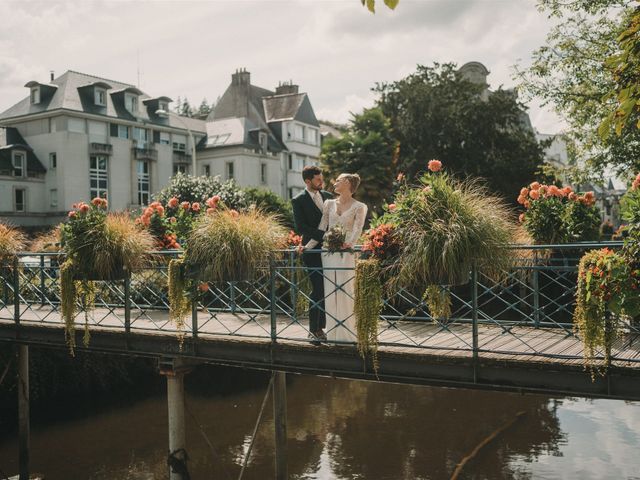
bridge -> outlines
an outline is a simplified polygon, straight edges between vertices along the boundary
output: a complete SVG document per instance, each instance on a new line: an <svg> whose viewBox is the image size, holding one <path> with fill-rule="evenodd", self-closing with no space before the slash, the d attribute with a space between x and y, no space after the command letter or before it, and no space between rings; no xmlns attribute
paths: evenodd
<svg viewBox="0 0 640 480"><path fill-rule="evenodd" d="M420 293L400 288L384 291L384 306L378 324L378 368L358 354L355 344L328 342L318 345L309 344L306 310L309 300L304 284L305 273L294 252L286 252L253 280L210 285L192 306L190 317L180 327L170 320L167 292L167 263L177 253L159 253L152 265L119 282L99 282L94 310L77 314L76 349L157 358L162 373L167 374L169 402L180 406L182 374L198 362L277 371L273 392L282 416L286 418L284 380L285 373L302 373L389 382L631 400L640 400L640 323L628 318L613 345L609 362L605 364L604 352L598 352L594 362L603 366L601 373L593 376L585 369L582 342L571 323L577 274L577 260L586 249L602 247L606 244L576 244L572 245L521 247L521 259L507 274L507 280L498 284L472 269L469 284L447 288L452 298L452 316L447 319L431 318ZM3 269L0 302L0 343L67 349L60 312L58 254L23 254ZM276 422L276 437L286 438L286 421ZM89 344L83 345L85 314L91 336ZM619 244L607 243L608 248L618 248Z"/></svg>

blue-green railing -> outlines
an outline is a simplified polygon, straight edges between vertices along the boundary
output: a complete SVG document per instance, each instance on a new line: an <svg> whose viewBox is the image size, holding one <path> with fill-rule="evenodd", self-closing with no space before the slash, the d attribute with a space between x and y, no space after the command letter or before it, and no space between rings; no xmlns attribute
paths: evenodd
<svg viewBox="0 0 640 480"><path fill-rule="evenodd" d="M380 346L422 349L475 356L493 354L541 357L572 360L582 357L580 340L574 331L572 320L578 260L586 250L605 247L619 248L618 242L539 246L513 246L519 253L518 260L506 274L505 280L498 284L473 268L467 285L440 287L448 290L452 299L452 316L447 319L432 318L419 290L385 289L383 310L380 317L378 339ZM208 291L200 293L181 332L169 318L169 304L167 294L167 264L180 252L155 252L151 263L122 281L98 282L95 309L86 317L90 328L118 329L124 332L158 331L182 334L196 339L217 336L228 336L262 338L274 341L308 341L308 272L294 251L283 251L251 281L208 283ZM1 268L0 321L30 324L60 324L59 267L62 256L56 253L25 253L17 256L13 263ZM640 326L635 319L624 319L620 339L613 348L612 359L631 363L640 363L639 341ZM85 316L79 304L78 324L84 324ZM329 332L334 322L328 317Z"/></svg>

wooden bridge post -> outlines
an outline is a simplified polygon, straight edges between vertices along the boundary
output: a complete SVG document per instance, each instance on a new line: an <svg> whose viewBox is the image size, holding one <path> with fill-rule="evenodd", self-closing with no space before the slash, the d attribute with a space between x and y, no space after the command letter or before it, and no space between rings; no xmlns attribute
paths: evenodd
<svg viewBox="0 0 640 480"><path fill-rule="evenodd" d="M184 376L191 368L185 368L180 359L174 359L170 364L164 364L160 366L160 373L167 378L168 429L169 431L169 450L167 462L169 466L170 480L189 480L190 476L188 472L187 464L188 458L186 447L185 411L184 396Z"/></svg>
<svg viewBox="0 0 640 480"><path fill-rule="evenodd" d="M286 372L276 370L273 385L274 426L275 434L275 480L285 480L288 478L287 465L287 416L286 393Z"/></svg>
<svg viewBox="0 0 640 480"><path fill-rule="evenodd" d="M18 411L19 433L19 480L29 480L29 454L30 432L29 393L29 346L20 344L17 348L18 358L17 381L18 389Z"/></svg>

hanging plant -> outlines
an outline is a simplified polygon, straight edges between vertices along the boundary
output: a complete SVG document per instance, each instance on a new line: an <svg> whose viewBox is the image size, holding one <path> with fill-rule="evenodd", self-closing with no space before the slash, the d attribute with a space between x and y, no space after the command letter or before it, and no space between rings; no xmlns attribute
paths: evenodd
<svg viewBox="0 0 640 480"><path fill-rule="evenodd" d="M179 332L183 332L185 320L191 311L191 297L184 294L189 290L188 285L190 282L185 278L184 265L184 258L174 259L169 262L168 273L168 290L170 309L170 319L175 322Z"/></svg>
<svg viewBox="0 0 640 480"><path fill-rule="evenodd" d="M447 289L439 285L429 285L425 290L423 298L434 321L441 319L448 319L451 315L451 305L452 305L450 293Z"/></svg>
<svg viewBox="0 0 640 480"><path fill-rule="evenodd" d="M85 319L85 327L84 342L89 342L88 319L90 311L94 309L95 289L94 281L120 280L126 278L131 271L145 262L148 252L152 250L154 243L149 233L139 228L129 216L123 213L107 213L107 199L94 198L90 204L83 203L75 204L68 215L68 221L61 229L61 243L66 258L61 267L60 293L62 306L61 311L65 327L65 336L72 354L75 346L74 323L78 304L83 308Z"/></svg>
<svg viewBox="0 0 640 480"><path fill-rule="evenodd" d="M309 310L309 296L312 288L309 276L303 263L301 255L295 253L288 278L289 283L294 286L294 301L293 307L296 317L301 317ZM286 245L292 250L298 252L302 245L302 237L291 230L287 237Z"/></svg>
<svg viewBox="0 0 640 480"><path fill-rule="evenodd" d="M376 375L379 367L377 352L378 348L378 324L383 305L382 296L382 283L380 277L380 265L378 260L374 258L360 260L356 263L355 270L354 305L354 312L356 321L358 353L366 361L367 355L371 357L373 367Z"/></svg>

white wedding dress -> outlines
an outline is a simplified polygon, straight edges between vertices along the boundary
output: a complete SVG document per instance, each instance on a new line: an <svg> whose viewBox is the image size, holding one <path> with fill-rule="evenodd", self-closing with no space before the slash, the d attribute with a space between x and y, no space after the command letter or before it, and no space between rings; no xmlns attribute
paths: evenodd
<svg viewBox="0 0 640 480"><path fill-rule="evenodd" d="M356 320L354 313L354 296L355 254L346 252L342 253L335 253L323 252L321 256L323 266L327 340L339 342L357 342ZM326 230L338 224L342 225L346 235L345 243L354 245L362 234L368 207L363 203L354 200L351 206L341 214L338 214L336 200L326 200L323 205L323 214L318 229ZM313 239L307 246L313 249L312 241L316 243Z"/></svg>

